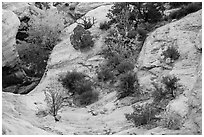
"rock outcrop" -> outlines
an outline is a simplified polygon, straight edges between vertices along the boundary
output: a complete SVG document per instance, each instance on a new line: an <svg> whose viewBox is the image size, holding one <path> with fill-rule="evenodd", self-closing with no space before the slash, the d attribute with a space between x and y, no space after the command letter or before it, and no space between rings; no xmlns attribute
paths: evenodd
<svg viewBox="0 0 204 137"><path fill-rule="evenodd" d="M201 64L202 52L201 54L200 49L202 50L201 38L202 34L202 10L191 14L177 21L173 22L155 30L148 36L140 54L138 61L139 67L141 69L138 74L138 77L142 86L145 91L151 91L151 87L152 79L163 76L169 74L174 75L180 79L179 83L182 85L184 91L183 94L179 95L175 100L171 101L167 107L168 112L176 112L185 119L189 123L185 123L183 129L187 129L186 125L188 125L188 130L192 130L194 132L199 133L201 129L201 119L202 115L201 110L201 94L202 90L201 85ZM163 60L162 56L162 52L167 49L168 46L172 46L179 50L180 55L179 59L174 62L173 61L173 65L167 65ZM195 127L196 124L199 128L189 128L191 127ZM197 110L197 115L192 115L196 112ZM191 119L191 124L190 126L189 119ZM192 109L193 104L194 112Z"/></svg>
<svg viewBox="0 0 204 137"><path fill-rule="evenodd" d="M7 10L3 10L2 21L2 66L7 66L14 67L19 61L18 54L14 45L15 45L16 41L16 36L20 22L17 16L11 11Z"/></svg>
<svg viewBox="0 0 204 137"><path fill-rule="evenodd" d="M180 82L183 86L184 92L175 99L170 102L167 108L169 112L174 111L179 114L185 120L182 129L174 131L158 127L151 130L135 127L127 121L124 114L133 112L131 105L126 106L116 102L116 91L107 92L105 91L100 91L100 95L98 101L84 108L76 108L70 105L59 111L59 116L62 118L57 122L55 122L54 118L46 112L47 108L45 101L44 102L45 96L43 91L53 83L58 85L59 90L65 90L59 82L58 80L59 76L64 75L67 71L71 71L75 70L79 72L83 72L93 79L96 75L96 71L98 67L104 60L98 53L103 45L106 32L99 29L99 24L102 22L107 21L106 14L112 5L104 5L88 12L85 16L96 17L96 23L89 29L94 38L95 45L90 51L84 52L76 51L71 44L70 39L73 29L78 25L75 23L65 29L62 36L63 41L56 45L51 54L48 63L46 72L38 85L33 91L26 95L14 95L10 93L3 93L2 129L4 134L56 134L60 135L67 134L72 134L76 135L80 134L87 135L93 134L95 135L100 134L105 135L118 134L122 135L127 134L197 134L201 133L201 121L202 117L201 108L201 79L202 72L201 67L202 65L201 60L202 54L199 49L202 49L201 42L198 36L201 38L201 11L189 15L180 20L166 25L157 29L148 36L141 52L139 56L137 68L139 81L144 91L151 92L152 88L151 87L152 78L156 78L168 74L173 74L180 78ZM174 62L172 66L167 65L162 61L161 54L168 46L174 46L178 48L180 54L180 58ZM124 104L127 104L127 100L124 99Z"/></svg>

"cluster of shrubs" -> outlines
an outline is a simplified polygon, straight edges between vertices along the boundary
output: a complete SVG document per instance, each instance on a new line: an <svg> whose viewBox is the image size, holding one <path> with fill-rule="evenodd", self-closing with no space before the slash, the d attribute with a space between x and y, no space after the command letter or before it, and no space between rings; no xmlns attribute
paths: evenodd
<svg viewBox="0 0 204 137"><path fill-rule="evenodd" d="M139 85L137 75L133 72L129 72L124 74L123 74L120 79L120 83L118 91L118 99L121 99L130 95L135 94L139 95L140 93L139 89Z"/></svg>
<svg viewBox="0 0 204 137"><path fill-rule="evenodd" d="M182 5L181 9L178 10L173 12L169 15L169 19L179 19L189 14L197 11L201 9L202 9L202 2L194 2L190 3L187 3Z"/></svg>
<svg viewBox="0 0 204 137"><path fill-rule="evenodd" d="M176 93L179 88L180 87L178 83L179 79L177 77L173 76L169 76L171 75L162 77L161 83L162 82L164 86L164 87L163 89L160 85L159 87L158 84L154 83L152 83L155 89L152 94L153 99L154 97L154 102L160 103L162 100L171 99L169 100L174 99L175 99L177 94Z"/></svg>
<svg viewBox="0 0 204 137"><path fill-rule="evenodd" d="M99 28L102 30L108 30L111 26L111 22L110 21L106 21L102 23L100 23Z"/></svg>
<svg viewBox="0 0 204 137"><path fill-rule="evenodd" d="M25 43L22 42L22 43L18 45L17 50L18 50L19 58L21 59L22 63L22 67L27 75L27 76L32 77L42 77L46 68L47 62L45 61L47 61L49 57L50 51L43 49L38 45L35 44Z"/></svg>
<svg viewBox="0 0 204 137"><path fill-rule="evenodd" d="M126 119L129 121L133 122L135 126L143 126L149 124L153 124L157 119L156 115L159 114L160 110L154 105L156 104L146 104L141 106L142 105L133 106L133 113L127 114L125 114Z"/></svg>
<svg viewBox="0 0 204 137"><path fill-rule="evenodd" d="M70 39L71 43L76 50L80 50L83 51L89 49L94 46L94 43L93 38L90 32L90 31L83 29L85 28L80 25L78 25L74 28L73 33L70 37Z"/></svg>
<svg viewBox="0 0 204 137"><path fill-rule="evenodd" d="M169 2L170 7L171 9L174 8L179 8L179 7L187 5L191 3L192 2Z"/></svg>
<svg viewBox="0 0 204 137"><path fill-rule="evenodd" d="M127 120L132 122L137 126L151 125L158 124L160 121L160 125L162 122L162 126L166 127L170 129L179 129L181 122L180 124L181 119L178 119L178 116L166 117L163 118L159 117L158 116L159 113L165 110L165 108L169 101L175 98L177 94L174 92L177 92L179 90L180 86L178 83L179 79L177 77L173 76L164 76L161 81L163 84L165 88L158 86L158 84L154 83L153 84L154 88L155 88L152 94L153 100L153 102L152 103L148 103L144 105L140 106L142 105L133 106L134 112L129 114L125 114ZM172 126L176 125L175 126L175 127Z"/></svg>
<svg viewBox="0 0 204 137"><path fill-rule="evenodd" d="M164 114L164 116L161 121L160 125L165 128L167 128L171 130L179 130L182 126L182 117L178 114L174 112L172 112Z"/></svg>
<svg viewBox="0 0 204 137"><path fill-rule="evenodd" d="M67 72L65 76L60 78L59 81L62 83L63 87L67 89L68 91L79 103L78 105L88 105L92 103L98 99L98 93L94 91L93 82L89 79L86 78L88 77L84 74L79 72L74 71L72 72Z"/></svg>

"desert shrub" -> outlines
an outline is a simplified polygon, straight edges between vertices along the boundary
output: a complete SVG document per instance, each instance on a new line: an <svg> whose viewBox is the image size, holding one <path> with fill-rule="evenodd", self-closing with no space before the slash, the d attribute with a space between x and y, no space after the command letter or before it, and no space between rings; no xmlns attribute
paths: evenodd
<svg viewBox="0 0 204 137"><path fill-rule="evenodd" d="M98 72L97 77L98 75L98 80L101 81L105 82L111 80L113 80L114 76L114 73L108 68L104 68L102 67L101 71Z"/></svg>
<svg viewBox="0 0 204 137"><path fill-rule="evenodd" d="M169 2L170 8L176 8L186 5L190 4L192 2Z"/></svg>
<svg viewBox="0 0 204 137"><path fill-rule="evenodd" d="M55 84L56 83L51 83L49 87L47 87L45 93L44 91L45 95L45 100L48 106L49 112L55 119L56 120L57 120L56 117L58 112L63 106L63 95L62 91L60 91L59 85Z"/></svg>
<svg viewBox="0 0 204 137"><path fill-rule="evenodd" d="M189 14L197 11L201 9L202 9L202 3L200 2L194 2L187 5L183 6L182 7L182 8L178 10L171 13L170 12L169 18L172 19L179 19Z"/></svg>
<svg viewBox="0 0 204 137"><path fill-rule="evenodd" d="M117 64L116 70L120 73L124 73L130 71L134 69L134 64L133 64L128 61L125 61L121 62L118 66Z"/></svg>
<svg viewBox="0 0 204 137"><path fill-rule="evenodd" d="M188 4L184 9L186 10L188 14L195 12L201 9L202 9L202 2L195 2Z"/></svg>
<svg viewBox="0 0 204 137"><path fill-rule="evenodd" d="M39 9L46 10L50 8L49 2L35 2L35 6L39 8Z"/></svg>
<svg viewBox="0 0 204 137"><path fill-rule="evenodd" d="M79 81L75 83L75 90L74 88L75 94L76 92L79 96L80 95L86 92L91 91L92 91L93 87L93 83L89 80L83 79L79 82Z"/></svg>
<svg viewBox="0 0 204 137"><path fill-rule="evenodd" d="M127 114L125 114L126 119L129 121L133 122L136 127L139 126L143 126L149 124L151 124L157 120L156 116L160 111L157 107L156 108L154 104L146 104L142 106L138 105L136 106L133 106L133 111L134 109L133 113Z"/></svg>
<svg viewBox="0 0 204 137"><path fill-rule="evenodd" d="M113 55L115 56L110 56L107 61L107 64L106 65L110 68L114 69L118 66L116 65L119 65L122 60L122 58L118 55Z"/></svg>
<svg viewBox="0 0 204 137"><path fill-rule="evenodd" d="M154 100L152 100L156 103L158 103L164 99L166 99L166 93L165 89L158 85L159 84L153 83L152 83L154 87L154 89L152 93L152 96Z"/></svg>
<svg viewBox="0 0 204 137"><path fill-rule="evenodd" d="M103 49L102 49L101 53L105 59L109 59L115 56L115 52L114 54L113 51L109 50L109 48L105 48Z"/></svg>
<svg viewBox="0 0 204 137"><path fill-rule="evenodd" d="M133 24L133 22L139 23L144 22L156 22L161 20L163 14L164 8L163 4L160 2L116 2L111 8L111 9L107 16L108 17L112 20L116 20L116 22L122 22L126 24L124 25Z"/></svg>
<svg viewBox="0 0 204 137"><path fill-rule="evenodd" d="M68 93L69 93L73 94L71 95L74 99L75 104L78 105L88 105L92 103L98 99L98 93L94 92L93 89L93 82L89 79L87 79L85 74L78 72L75 71L71 72L67 72L67 74L63 78L62 76L58 79L67 90L68 88Z"/></svg>
<svg viewBox="0 0 204 137"><path fill-rule="evenodd" d="M133 30L131 30L127 33L127 37L131 39L135 38L137 34L137 31Z"/></svg>
<svg viewBox="0 0 204 137"><path fill-rule="evenodd" d="M77 87L78 89L78 84L81 83L82 83L83 79L84 81L85 75L83 73L74 71L72 72L67 72L65 76L64 77L60 77L59 80L62 84L64 88L68 89L70 93L71 93L75 94L76 92Z"/></svg>
<svg viewBox="0 0 204 137"><path fill-rule="evenodd" d="M143 41L146 37L148 32L146 30L139 28L138 27L137 32L139 35L138 41L139 39L139 41Z"/></svg>
<svg viewBox="0 0 204 137"><path fill-rule="evenodd" d="M170 58L172 60L177 60L179 58L180 54L176 48L171 46L172 47L168 47L167 50L163 51L163 53L162 53L164 57L164 59Z"/></svg>
<svg viewBox="0 0 204 137"><path fill-rule="evenodd" d="M174 76L166 76L162 78L162 83L164 84L167 91L168 92L165 94L171 95L169 96L175 98L176 97L175 92L180 86L178 83L179 80L180 79Z"/></svg>
<svg viewBox="0 0 204 137"><path fill-rule="evenodd" d="M134 93L138 93L138 95L140 91L139 90L139 85L137 77L134 73L129 72L129 73L124 74L120 79L120 83L118 91L118 99L120 99L130 95Z"/></svg>
<svg viewBox="0 0 204 137"><path fill-rule="evenodd" d="M111 26L110 27L110 22L106 21L102 23L100 23L99 28L102 30L108 30Z"/></svg>
<svg viewBox="0 0 204 137"><path fill-rule="evenodd" d="M84 78L86 77L83 73L77 72L73 71L75 72L68 72L64 79L63 77L62 80L62 85L68 89L69 91L67 92L73 93L73 94L75 101L76 102L80 102L76 105L88 105L92 103L98 99L98 95L97 93L93 91L93 82L92 82L88 79Z"/></svg>
<svg viewBox="0 0 204 137"><path fill-rule="evenodd" d="M28 33L29 37L27 39L28 42L34 44L39 45L40 47L51 51L56 44L60 41L60 34L61 32L64 28L64 20L62 15L57 13L50 10L46 10L44 14L40 14L36 16L32 15L28 23L29 24L29 28Z"/></svg>
<svg viewBox="0 0 204 137"><path fill-rule="evenodd" d="M174 99L176 96L176 91L179 89L180 85L179 86L178 81L179 79L177 77L173 76L167 76L163 77L161 81L164 85L164 87L162 87L162 85L157 84L159 83L154 83L153 81L152 85L154 86L154 91L153 89L152 96L153 98L155 103L160 103L161 101Z"/></svg>
<svg viewBox="0 0 204 137"><path fill-rule="evenodd" d="M178 114L174 112L170 112L172 113L165 114L162 120L161 121L161 125L165 128L167 128L171 130L179 130L182 126L182 117Z"/></svg>
<svg viewBox="0 0 204 137"><path fill-rule="evenodd" d="M89 29L90 28L95 24L95 20L96 20L93 16L92 20L90 17L83 17L81 18L83 22L82 23L76 22L79 24L83 26L85 30Z"/></svg>
<svg viewBox="0 0 204 137"><path fill-rule="evenodd" d="M17 48L18 53L20 58L23 62L24 66L25 65L24 69L27 75L31 77L42 77L46 68L48 58L49 58L50 51L47 50L35 44L25 43L22 42L16 46Z"/></svg>
<svg viewBox="0 0 204 137"><path fill-rule="evenodd" d="M73 31L74 32L70 37L71 43L76 50L81 50L88 49L94 46L94 41L92 40L93 36L92 38L90 31L84 29L81 25L77 25Z"/></svg>
<svg viewBox="0 0 204 137"><path fill-rule="evenodd" d="M98 100L99 93L98 95L98 93L91 90L86 92L85 92L78 96L76 99L79 103L79 105L86 106L91 104Z"/></svg>

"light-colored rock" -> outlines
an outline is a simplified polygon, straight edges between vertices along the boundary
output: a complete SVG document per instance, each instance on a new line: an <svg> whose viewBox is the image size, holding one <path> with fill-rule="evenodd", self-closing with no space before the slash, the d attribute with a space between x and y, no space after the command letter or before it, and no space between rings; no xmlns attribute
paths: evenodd
<svg viewBox="0 0 204 137"><path fill-rule="evenodd" d="M130 106L126 106L118 108L115 108L115 103L117 92L115 91L108 93L101 91L104 96L100 96L99 101L83 108L65 107L58 112L61 117L60 121L55 122L53 116L49 115L41 117L37 117L36 114L40 109L46 110L46 104L44 100L45 96L43 92L52 81L62 87L58 90L65 90L58 81L59 76L65 74L65 72L74 70L86 73L91 77L96 75L94 66L97 66L104 60L97 54L100 50L105 36L104 32L99 30L98 25L94 25L90 30L93 35L97 35L99 37L95 37L95 46L89 51L82 53L74 49L71 44L69 39L70 35L77 24L74 24L65 29L64 34L64 40L54 47L48 62L47 70L38 86L31 92L27 95L20 96L9 93L3 93L2 120L3 130L5 134L78 134L90 134L128 134L195 134L199 132L192 129L197 129L201 124L201 91L201 76L201 62L200 63L201 53L198 53L194 46L189 39L194 37L198 32L199 30L193 30L193 25L201 26L201 11L188 16L180 20L160 28L153 32L147 39L140 55L138 68L146 67L146 70L142 70L143 72L139 72L141 77L138 77L145 88L145 81L148 80L147 86L151 86L151 80L159 75L169 74L176 74L181 80L181 84L185 86L184 94L179 96L169 104L169 111L176 111L186 115L186 120L183 130L171 131L160 127L150 130L143 129L139 130L133 126L133 123L128 122L125 117L125 113L132 113L134 109ZM179 50L181 56L171 69L167 70L158 61L161 57L161 46L165 50L162 45L171 46L173 39L177 39L177 43L175 43ZM111 6L107 5L108 6L101 6L86 14L96 18L98 23L108 20L105 16ZM98 115L94 116L89 113L94 111L98 113ZM152 67L155 70L149 73L148 68ZM86 65L92 65L94 68L87 68ZM100 114L101 110L106 110L106 113ZM189 105L194 106L194 109L190 109ZM156 42L152 35L153 35L157 38ZM154 68L155 64L157 68Z"/></svg>
<svg viewBox="0 0 204 137"><path fill-rule="evenodd" d="M195 46L200 50L202 50L202 28L197 35L195 41Z"/></svg>
<svg viewBox="0 0 204 137"><path fill-rule="evenodd" d="M184 91L182 95L178 96L176 99L171 101L167 107L167 111L172 112L172 111L177 113L183 117L186 120L184 129L188 129L188 133L191 132L198 135L201 130L201 121L200 123L201 115L201 94L202 90L201 81L201 61L202 55L198 49L202 48L202 39L201 41L202 32L201 27L202 29L202 10L201 10L194 13L190 14L183 18L179 20L166 25L159 28L152 32L147 38L141 51L138 59L138 63L141 68L147 68L145 74L144 70L138 73L140 75L138 77L142 87L149 89L151 82L152 74L154 68L160 66L161 69L157 70L156 76L161 77L167 74L174 75L180 79L179 82L182 86ZM178 60L174 61L170 68L165 67L166 63L162 59L160 50L164 51L168 46L173 46L179 50L180 56ZM158 61L159 59L161 62L155 66L154 62ZM183 131L180 132L182 135ZM150 84L145 84L149 82Z"/></svg>
<svg viewBox="0 0 204 137"><path fill-rule="evenodd" d="M98 7L103 5L107 5L111 3L105 2L82 2L78 4L77 4L75 9L75 13L82 14L82 15L88 12L89 11L90 11Z"/></svg>
<svg viewBox="0 0 204 137"><path fill-rule="evenodd" d="M2 66L6 66L7 65L12 67L16 65L19 61L18 54L14 45L16 44L16 36L20 22L18 18L12 11L4 10L3 9L2 18Z"/></svg>
<svg viewBox="0 0 204 137"><path fill-rule="evenodd" d="M176 99L169 103L169 105L167 107L167 111L171 113L171 112L175 112L181 116L181 117L185 117L188 113L189 112L189 108L187 102L188 104L188 98L186 98L186 97L182 95L180 96Z"/></svg>
<svg viewBox="0 0 204 137"><path fill-rule="evenodd" d="M29 8L28 7L30 6L28 2L3 2L2 5L3 10L4 9L13 11L16 15L17 13L17 16L21 18L22 17L29 13Z"/></svg>

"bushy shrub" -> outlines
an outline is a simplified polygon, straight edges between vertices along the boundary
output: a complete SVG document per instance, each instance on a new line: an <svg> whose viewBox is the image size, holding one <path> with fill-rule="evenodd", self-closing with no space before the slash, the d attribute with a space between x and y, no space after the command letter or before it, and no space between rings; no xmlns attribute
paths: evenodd
<svg viewBox="0 0 204 137"><path fill-rule="evenodd" d="M111 26L110 27L110 22L106 21L102 23L100 23L99 28L102 30L108 30Z"/></svg>
<svg viewBox="0 0 204 137"><path fill-rule="evenodd" d="M95 23L95 19L96 20L93 16L92 21L90 17L83 17L81 18L83 22L83 23L76 22L79 24L83 26L85 30L86 30L92 27Z"/></svg>
<svg viewBox="0 0 204 137"><path fill-rule="evenodd" d="M76 104L77 105L88 105L92 103L98 99L98 93L94 92L93 89L93 82L91 80L87 79L85 74L78 72L74 71L72 72L66 72L68 73L64 76L66 77L60 77L59 80L66 89L68 89L68 92L71 93L72 93L72 97L73 97ZM77 102L79 103L76 103Z"/></svg>
<svg viewBox="0 0 204 137"><path fill-rule="evenodd" d="M78 92L76 91L80 83L82 83L84 81L85 75L83 73L74 71L72 72L67 72L65 76L66 77L62 77L58 80L62 82L63 87L69 90L69 92L73 93L74 94Z"/></svg>
<svg viewBox="0 0 204 137"><path fill-rule="evenodd" d="M182 117L178 114L174 112L170 112L172 113L165 114L164 118L161 120L161 125L165 128L167 128L171 130L179 130L182 126Z"/></svg>
<svg viewBox="0 0 204 137"><path fill-rule="evenodd" d="M50 8L49 2L35 2L35 6L39 8L39 9L46 10Z"/></svg>
<svg viewBox="0 0 204 137"><path fill-rule="evenodd" d="M164 59L170 58L172 60L177 60L179 58L180 54L176 48L172 46L170 47L168 47L167 50L163 51L163 53L162 53L164 57Z"/></svg>
<svg viewBox="0 0 204 137"><path fill-rule="evenodd" d="M113 80L114 76L114 73L108 68L103 68L103 66L101 70L98 74L98 80L101 81L105 82L111 80Z"/></svg>
<svg viewBox="0 0 204 137"><path fill-rule="evenodd" d="M164 85L164 87L161 86L163 85L158 86L160 85L156 83L152 83L154 87L154 91L152 93L152 97L154 98L154 102L156 103L160 103L162 100L166 100L168 99L170 100L175 98L176 96L176 91L179 89L180 85L178 83L179 79L177 77L173 76L164 76L161 81Z"/></svg>
<svg viewBox="0 0 204 137"><path fill-rule="evenodd" d="M139 23L144 22L155 22L160 21L160 20L162 17L164 9L163 3L159 2L116 2L111 8L111 9L107 16L108 17L112 20L116 20L118 22L125 22L126 26L129 23L138 22L139 20Z"/></svg>
<svg viewBox="0 0 204 137"><path fill-rule="evenodd" d="M131 39L135 38L137 34L137 31L133 30L131 30L127 33L127 37Z"/></svg>
<svg viewBox="0 0 204 137"><path fill-rule="evenodd" d="M157 107L156 108L154 104L146 104L142 106L139 106L141 105L133 106L133 111L134 109L133 113L127 114L125 114L126 119L129 121L133 122L136 127L139 126L143 126L148 124L152 124L156 119L156 115L160 112Z"/></svg>
<svg viewBox="0 0 204 137"><path fill-rule="evenodd" d="M115 69L117 66L118 65L121 63L122 59L119 55L113 55L115 56L110 56L107 61L107 66L113 69Z"/></svg>
<svg viewBox="0 0 204 137"><path fill-rule="evenodd" d="M90 31L84 29L81 25L77 25L73 31L74 32L70 37L71 43L76 50L83 50L88 49L94 46L94 41L92 40L93 36L92 38Z"/></svg>
<svg viewBox="0 0 204 137"><path fill-rule="evenodd" d="M172 19L179 19L189 14L197 11L201 9L202 9L202 3L200 2L194 2L189 4L184 6L180 9L171 13L170 12L169 18Z"/></svg>
<svg viewBox="0 0 204 137"><path fill-rule="evenodd" d="M18 52L19 56L23 63L24 69L24 70L28 76L33 77L42 77L46 68L47 62L47 61L49 57L50 52L48 50L44 49L42 49L39 45L27 43L21 43L16 46L18 48L16 48Z"/></svg>
<svg viewBox="0 0 204 137"><path fill-rule="evenodd" d="M164 84L167 91L167 95L168 93L171 97L175 98L176 96L174 92L179 88L179 83L178 85L179 78L178 78L174 76L166 76L162 78L162 83Z"/></svg>
<svg viewBox="0 0 204 137"><path fill-rule="evenodd" d="M128 96L134 93L138 93L138 95L140 91L139 90L139 85L137 77L134 73L129 72L129 73L124 74L120 79L120 83L118 91L118 99L120 99Z"/></svg>
<svg viewBox="0 0 204 137"><path fill-rule="evenodd" d="M27 39L28 42L34 44L38 45L42 48L51 51L56 44L60 41L60 34L61 32L64 28L64 20L62 15L52 11L53 10L46 10L44 14L40 14L36 16L32 15L28 23L29 24L29 28L28 33L29 37Z"/></svg>
<svg viewBox="0 0 204 137"><path fill-rule="evenodd" d="M79 105L86 106L91 104L98 100L99 93L98 95L98 93L91 90L92 91L88 91L83 93L75 99L79 102Z"/></svg>
<svg viewBox="0 0 204 137"><path fill-rule="evenodd" d="M152 100L156 103L160 103L160 101L163 101L161 100L166 99L166 90L162 88L162 87L155 83L152 83L155 89L153 90L152 95L153 99L155 100Z"/></svg>
<svg viewBox="0 0 204 137"><path fill-rule="evenodd" d="M169 2L170 8L176 8L186 5L190 4L192 2Z"/></svg>
<svg viewBox="0 0 204 137"><path fill-rule="evenodd" d="M93 84L90 80L82 79L80 83L79 81L75 83L75 89L74 89L77 94L80 95L86 92L91 91L92 91L93 87Z"/></svg>
<svg viewBox="0 0 204 137"><path fill-rule="evenodd" d="M125 73L134 69L134 64L133 64L128 61L125 61L121 62L118 66L117 64L116 70L120 73Z"/></svg>
<svg viewBox="0 0 204 137"><path fill-rule="evenodd" d="M139 28L138 27L137 32L139 35L139 36L138 40L141 41L145 40L146 37L148 32L145 30L141 28Z"/></svg>

